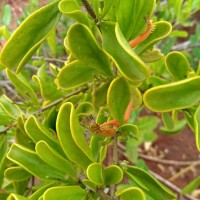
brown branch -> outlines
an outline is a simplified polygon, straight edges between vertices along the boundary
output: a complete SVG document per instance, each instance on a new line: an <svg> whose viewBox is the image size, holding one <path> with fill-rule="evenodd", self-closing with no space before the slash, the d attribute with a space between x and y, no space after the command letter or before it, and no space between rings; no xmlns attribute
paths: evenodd
<svg viewBox="0 0 200 200"><path fill-rule="evenodd" d="M184 197L189 200L200 200L190 195L183 195L181 194L182 190L180 188L173 184L169 181L162 177L156 173L150 170L150 173L158 180L163 183L167 186L173 190L177 193L178 193L179 197L183 196Z"/></svg>
<svg viewBox="0 0 200 200"><path fill-rule="evenodd" d="M160 163L168 165L184 166L187 166L195 163L199 161L178 161L174 160L160 159L156 157L143 154L142 155L140 152L139 157L146 160L150 160L151 161Z"/></svg>
<svg viewBox="0 0 200 200"><path fill-rule="evenodd" d="M32 113L32 115L36 115L40 114L46 110L48 110L48 109L53 107L57 105L65 100L70 97L85 91L89 89L86 87L82 87L84 88L81 88L75 91L70 93L59 99L55 101L40 109ZM2 134L6 134L8 130L12 129L11 128L16 126L17 124L15 121L14 123L7 125L7 127L1 131L0 130L0 135Z"/></svg>
<svg viewBox="0 0 200 200"><path fill-rule="evenodd" d="M190 195L185 195L181 194L182 190L178 187L169 181L162 177L156 173L150 170L148 171L158 180L163 183L168 187L170 188L177 193L179 197L183 197L188 200L199 200L194 197ZM121 144L119 145L121 153L126 159L127 160L131 162L128 157L126 153L125 153L123 149L125 147Z"/></svg>
<svg viewBox="0 0 200 200"><path fill-rule="evenodd" d="M200 165L200 160L198 161L192 163L192 164L185 168L181 170L173 176L170 178L168 179L171 181L173 181L182 175L186 173L190 170L197 166L198 165Z"/></svg>
<svg viewBox="0 0 200 200"><path fill-rule="evenodd" d="M81 0L84 6L89 14L93 19L96 24L98 21L98 19L93 9L89 3L88 0Z"/></svg>
<svg viewBox="0 0 200 200"><path fill-rule="evenodd" d="M160 159L156 157L143 154L139 153L139 157L143 159L148 160L155 162L161 163L167 165L185 166L191 165L197 163L199 163L199 161L178 161L174 160ZM124 151L125 151L125 147L123 145L119 143L118 146Z"/></svg>

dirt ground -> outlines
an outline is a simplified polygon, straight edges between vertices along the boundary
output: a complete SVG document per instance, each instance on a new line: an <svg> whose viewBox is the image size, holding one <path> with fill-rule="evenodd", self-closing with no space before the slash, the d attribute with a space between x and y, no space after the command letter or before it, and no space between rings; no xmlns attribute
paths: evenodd
<svg viewBox="0 0 200 200"><path fill-rule="evenodd" d="M177 161L185 162L186 161L195 161L200 160L200 152L198 152L196 147L194 135L187 126L182 133L174 135L165 135L157 131L158 139L153 143L149 146L147 150L141 146L141 155L147 155L143 158L151 170L180 188L182 188L188 184L192 180L196 177L200 175L200 162L197 166L190 164L188 170L188 165L182 166L175 162L171 164L167 163L163 163L162 160ZM23 12L23 8L27 6L27 0L1 0L0 3L6 2L12 5L13 18L19 18ZM14 19L10 27L11 29L15 29L17 26ZM193 194L193 195L200 199L200 189L195 191L197 193ZM181 176L175 177L178 172L184 170L180 175ZM155 162L154 158L158 158ZM42 3L45 1L41 1Z"/></svg>

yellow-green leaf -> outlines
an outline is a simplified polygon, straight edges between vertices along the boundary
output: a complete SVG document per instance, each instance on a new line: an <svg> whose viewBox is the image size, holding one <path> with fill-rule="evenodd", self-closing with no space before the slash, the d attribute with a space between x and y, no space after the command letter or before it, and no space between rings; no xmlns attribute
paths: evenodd
<svg viewBox="0 0 200 200"><path fill-rule="evenodd" d="M165 64L168 71L174 80L175 81L181 80L185 79L188 75L190 67L190 65L186 57L180 52L171 52L166 56L165 60Z"/></svg>
<svg viewBox="0 0 200 200"><path fill-rule="evenodd" d="M12 69L18 66L17 71L18 72L19 72L21 68L25 65L40 45L46 38L49 34L55 27L59 20L61 15L59 10L58 7L58 3L61 1L56 1L40 9L33 13L28 17L24 21L17 29L9 39L8 41L2 50L0 59L2 64L6 67Z"/></svg>
<svg viewBox="0 0 200 200"><path fill-rule="evenodd" d="M196 104L200 99L200 77L192 77L194 78L190 78L172 83L154 87L146 91L143 98L144 99L144 103L149 109L154 111L157 112L165 112L182 109L189 108Z"/></svg>
<svg viewBox="0 0 200 200"><path fill-rule="evenodd" d="M142 81L147 78L147 77L149 73L143 61L134 53L124 37L121 32L118 23L102 22L100 25L102 32L102 45L104 50L111 58L114 62L120 73L127 79L134 82Z"/></svg>
<svg viewBox="0 0 200 200"><path fill-rule="evenodd" d="M128 83L124 78L120 77L118 77L112 81L109 87L107 95L107 101L108 107L111 113L113 118L119 120L122 125L124 122L124 115L131 98L131 92Z"/></svg>
<svg viewBox="0 0 200 200"><path fill-rule="evenodd" d="M65 66L60 70L56 80L59 87L63 88L64 89L72 89L76 87L80 86L93 80L94 76L94 75L98 75L98 71L95 69L86 65L81 62L76 60L70 63Z"/></svg>
<svg viewBox="0 0 200 200"><path fill-rule="evenodd" d="M75 142L73 137L72 136L72 129L71 131L72 121L74 120L72 116L71 117L72 107L73 105L70 103L66 103L62 105L59 111L56 123L56 128L59 140L64 152L71 161L84 168L87 168L88 165L92 163L92 159L91 161L89 158L76 143L77 141ZM81 146L86 149L89 147L85 146ZM87 152L89 151L87 150L86 150Z"/></svg>
<svg viewBox="0 0 200 200"><path fill-rule="evenodd" d="M60 186L56 187L50 188L44 193L43 198L43 200L75 200L87 200L87 192L80 187L78 186Z"/></svg>
<svg viewBox="0 0 200 200"><path fill-rule="evenodd" d="M112 75L112 74L108 57L106 55L101 48L98 42L93 35L90 29L86 26L82 24L76 24L72 26L71 26L69 30L68 29L67 40L67 45L71 51L72 55L77 59L86 65L92 67L105 75Z"/></svg>

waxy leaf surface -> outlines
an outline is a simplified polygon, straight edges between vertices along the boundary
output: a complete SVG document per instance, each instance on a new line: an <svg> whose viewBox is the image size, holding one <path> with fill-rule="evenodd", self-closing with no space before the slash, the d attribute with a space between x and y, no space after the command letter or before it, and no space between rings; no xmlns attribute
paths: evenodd
<svg viewBox="0 0 200 200"><path fill-rule="evenodd" d="M190 67L190 65L186 57L180 52L171 52L166 56L165 61L166 67L168 71L172 77L174 81L182 80L186 78L188 75Z"/></svg>
<svg viewBox="0 0 200 200"><path fill-rule="evenodd" d="M137 167L134 167L126 165L124 169L125 169L125 172L129 178L129 180L133 181L136 185L140 188L148 195L152 198L154 199L171 200L175 200L176 198L176 196L167 188L156 180L153 176L149 174L145 171L144 170Z"/></svg>
<svg viewBox="0 0 200 200"><path fill-rule="evenodd" d="M65 173L49 165L45 162L33 151L29 149L17 144L13 144L10 149L7 155L8 158L12 161L20 166L35 176L41 179L52 179L65 180L67 176Z"/></svg>
<svg viewBox="0 0 200 200"><path fill-rule="evenodd" d="M71 26L69 30L68 29L67 40L67 45L71 51L72 55L77 59L86 65L87 65L94 68L105 75L112 75L112 73L110 67L109 59L108 58L101 48L91 31L88 27L82 24L76 24L72 26Z"/></svg>
<svg viewBox="0 0 200 200"><path fill-rule="evenodd" d="M128 83L124 78L120 77L118 77L112 81L109 87L107 95L107 101L108 107L111 113L113 118L119 120L122 125L124 122L124 115L131 98L131 92Z"/></svg>
<svg viewBox="0 0 200 200"><path fill-rule="evenodd" d="M100 26L102 30L102 45L105 52L109 55L116 65L116 66L121 74L127 79L134 82L143 81L148 75L148 71L145 65L141 59L134 53L124 37L121 32L118 24L114 23L106 22L101 22Z"/></svg>
<svg viewBox="0 0 200 200"><path fill-rule="evenodd" d="M0 58L1 62L4 66L12 69L18 66L17 71L18 73L23 66L24 66L35 52L40 45L46 38L50 32L54 29L59 20L61 15L58 6L59 1L56 1L40 9L33 13L28 17L24 21L17 29L10 38L4 47L1 53L1 57Z"/></svg>
<svg viewBox="0 0 200 200"><path fill-rule="evenodd" d="M166 112L176 110L183 109L191 107L197 103L200 99L200 77L192 77L194 78L190 78L172 83L154 87L146 91L143 98L144 99L144 103L149 109L154 111L157 112Z"/></svg>
<svg viewBox="0 0 200 200"><path fill-rule="evenodd" d="M61 106L61 107L57 117L56 126L58 137L63 150L69 159L73 162L84 168L87 168L88 165L92 163L92 160L84 153L85 152L89 152L88 147L89 149L88 145L84 146L84 144L85 142L81 144L82 147L85 148L84 152L82 150L76 143L73 137L72 136L72 129L71 131L72 121L75 119L72 119L71 112L75 112L73 111L72 110L73 104L69 103L66 103ZM79 141L82 142L82 141L83 140Z"/></svg>
<svg viewBox="0 0 200 200"><path fill-rule="evenodd" d="M56 80L59 87L63 88L64 89L72 89L74 88L82 85L89 82L90 81L95 77L93 76L98 74L98 71L95 69L79 61L73 61L65 66L60 70Z"/></svg>
<svg viewBox="0 0 200 200"><path fill-rule="evenodd" d="M77 200L87 200L87 195L86 191L81 188L82 187L76 186L60 186L56 187L50 188L44 193L43 198L45 200Z"/></svg>

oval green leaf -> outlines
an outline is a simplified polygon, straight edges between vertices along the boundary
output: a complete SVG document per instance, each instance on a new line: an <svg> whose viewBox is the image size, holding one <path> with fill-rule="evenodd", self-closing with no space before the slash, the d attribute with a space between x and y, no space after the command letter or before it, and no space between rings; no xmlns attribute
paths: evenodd
<svg viewBox="0 0 200 200"><path fill-rule="evenodd" d="M73 105L70 103L66 103L62 105L59 111L56 123L56 128L59 140L64 152L71 161L82 167L86 169L88 165L92 163L92 162L86 155L77 145L72 136L71 129L72 124L71 124L74 119L71 116L72 109ZM85 145L82 147L85 148ZM89 151L87 150L86 150L87 152Z"/></svg>
<svg viewBox="0 0 200 200"><path fill-rule="evenodd" d="M17 75L12 72L11 70L7 69L6 72L7 75L12 84L13 84L20 95L26 99L28 99L33 105L37 105L39 104L38 102L38 98L35 92L29 83L25 81L25 78L21 75L23 74L17 74Z"/></svg>
<svg viewBox="0 0 200 200"><path fill-rule="evenodd" d="M9 200L28 200L30 199L17 194L12 194L6 199Z"/></svg>
<svg viewBox="0 0 200 200"><path fill-rule="evenodd" d="M92 164L88 166L86 173L89 180L93 183L97 185L103 185L104 183L103 168L102 164L100 163L92 163Z"/></svg>
<svg viewBox="0 0 200 200"><path fill-rule="evenodd" d="M185 80L177 81L177 82L154 87L146 91L143 98L144 98L144 103L146 107L155 112L167 112L175 110L183 109L191 107L195 104L200 100L200 77L192 77L194 78L189 78Z"/></svg>
<svg viewBox="0 0 200 200"><path fill-rule="evenodd" d="M4 66L12 69L18 66L17 71L18 73L22 67L23 67L43 41L44 41L49 34L55 27L59 20L61 15L59 10L58 7L58 3L61 1L56 1L40 9L33 13L28 17L24 21L17 29L14 33L10 38L4 47L1 53L1 57L0 58L1 62Z"/></svg>
<svg viewBox="0 0 200 200"><path fill-rule="evenodd" d="M102 22L100 25L102 32L102 45L104 50L111 58L114 62L120 73L127 79L134 82L143 81L148 75L149 74L147 69L145 65L141 59L134 53L124 37L121 32L118 24L114 23L106 22Z"/></svg>
<svg viewBox="0 0 200 200"><path fill-rule="evenodd" d="M165 60L165 64L168 71L172 77L174 81L182 80L186 78L188 75L190 69L190 65L186 57L180 52L171 52L166 56Z"/></svg>
<svg viewBox="0 0 200 200"><path fill-rule="evenodd" d="M59 87L60 87L63 89L72 89L76 87L80 86L93 80L94 76L94 75L98 75L98 71L95 69L84 64L79 61L74 61L68 64L60 70L56 80Z"/></svg>
<svg viewBox="0 0 200 200"><path fill-rule="evenodd" d="M52 166L56 168L57 169L61 170L71 177L74 178L76 178L76 173L74 169L74 167L69 161L64 158L59 154L45 142L43 141L39 141L36 145L36 152L39 156L42 159L47 163Z"/></svg>
<svg viewBox="0 0 200 200"><path fill-rule="evenodd" d="M93 35L90 29L86 26L82 24L76 24L72 26L71 26L69 30L68 29L67 40L67 45L71 51L74 57L75 57L80 61L89 66L92 67L105 75L112 75L110 64L109 60L105 53L102 50L98 42Z"/></svg>
<svg viewBox="0 0 200 200"><path fill-rule="evenodd" d="M175 200L176 198L175 194L174 194L167 188L159 182L151 175L142 169L139 169L141 168L125 165L124 166L124 170L127 175L131 181L132 181L140 188L149 196L154 199L162 199Z"/></svg>
<svg viewBox="0 0 200 200"><path fill-rule="evenodd" d="M21 167L17 166L15 167L10 167L5 170L4 174L6 178L7 179L11 181L21 181L29 179L31 176L31 174L29 173Z"/></svg>
<svg viewBox="0 0 200 200"><path fill-rule="evenodd" d="M124 123L124 115L131 98L131 93L130 88L127 81L123 78L122 77L118 77L112 81L109 87L107 95L107 101L108 107L113 118L119 120L121 125L122 124Z"/></svg>
<svg viewBox="0 0 200 200"><path fill-rule="evenodd" d="M151 48L154 44L168 36L171 32L172 28L172 25L168 22L164 21L161 21L154 23L154 27L155 27L153 31L148 37L148 38L137 46L134 50L135 50L137 54L141 54L145 52L146 50Z"/></svg>
<svg viewBox="0 0 200 200"><path fill-rule="evenodd" d="M85 13L81 10L79 5L78 4L75 0L62 0L61 2L60 0L59 7L60 11L65 14L71 17L78 22L82 23L86 25L89 25L89 20Z"/></svg>
<svg viewBox="0 0 200 200"><path fill-rule="evenodd" d="M36 117L32 116L30 116L25 123L25 129L28 136L33 140L35 144L40 141L42 140L44 141L52 147L57 151L63 155L64 155L64 153L57 140L56 137L53 136L53 133L52 133L42 124L41 123Z"/></svg>
<svg viewBox="0 0 200 200"><path fill-rule="evenodd" d="M123 178L123 172L121 168L119 166L115 165L111 165L107 167L103 170L104 180L104 185L110 185L117 184L121 182Z"/></svg>
<svg viewBox="0 0 200 200"><path fill-rule="evenodd" d="M128 188L127 188L121 191L117 191L115 194L116 196L120 196L120 200L146 200L145 194L144 193L140 188L134 187L130 187Z"/></svg>
<svg viewBox="0 0 200 200"><path fill-rule="evenodd" d="M153 9L155 5L155 0L147 0L149 1L142 0L138 1L128 0L122 0L124 1L119 1L119 5L117 9L117 20L124 36L125 36L127 40L134 38L143 33L141 31L145 29L146 23L145 24L145 19L150 18L153 11Z"/></svg>
<svg viewBox="0 0 200 200"><path fill-rule="evenodd" d="M56 187L50 188L44 193L43 198L45 200L77 200L87 200L87 192L80 187L78 186L60 186Z"/></svg>
<svg viewBox="0 0 200 200"><path fill-rule="evenodd" d="M13 144L10 149L7 155L8 159L9 159L23 168L35 176L41 179L49 179L62 180L66 180L67 174L49 165L45 162L33 151L29 149L17 144Z"/></svg>

